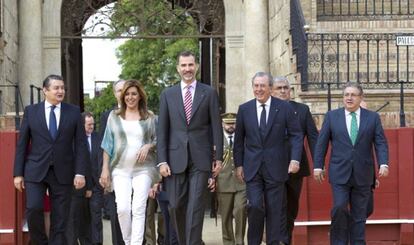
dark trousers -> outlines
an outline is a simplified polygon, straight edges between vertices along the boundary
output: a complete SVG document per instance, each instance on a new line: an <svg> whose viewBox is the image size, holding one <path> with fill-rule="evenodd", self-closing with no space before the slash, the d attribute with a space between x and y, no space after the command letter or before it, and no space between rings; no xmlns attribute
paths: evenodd
<svg viewBox="0 0 414 245"><path fill-rule="evenodd" d="M346 184L331 184L334 204L331 213L331 219L332 221L330 231L331 245L347 245L349 241L353 245L365 245L365 225L367 217L367 210L369 199L371 195L371 186L360 186L356 185L351 176L351 180ZM350 206L350 211L347 207Z"/></svg>
<svg viewBox="0 0 414 245"><path fill-rule="evenodd" d="M106 194L105 195L105 201L106 211L110 218L111 227L112 243L114 245L123 245L126 243L124 243L122 234L119 223L116 205L115 198L115 194L114 192L110 192Z"/></svg>
<svg viewBox="0 0 414 245"><path fill-rule="evenodd" d="M94 185L92 189L92 197L91 195L89 206L90 206L91 224L91 240L93 244L102 244L103 242L103 230L102 215L102 211L101 211L104 205L103 192L103 188L99 185Z"/></svg>
<svg viewBox="0 0 414 245"><path fill-rule="evenodd" d="M52 166L48 171L48 172L45 178L42 182L35 182L25 181L26 197L26 214L31 242L32 244L41 245L66 245L65 232L68 220L71 197L72 184L60 184L57 180ZM49 241L46 235L44 220L44 205L43 200L47 188L49 192L51 204L51 221L50 236Z"/></svg>
<svg viewBox="0 0 414 245"><path fill-rule="evenodd" d="M166 186L169 203L169 208L170 220L177 233L178 240L180 245L202 245L202 232L205 206L204 197L207 187L209 172L199 170L192 164L190 164L186 171L180 174L173 174L165 179L165 186Z"/></svg>
<svg viewBox="0 0 414 245"><path fill-rule="evenodd" d="M162 198L158 198L158 203L160 207L160 209L164 219L164 244L167 245L177 245L179 244L175 230L170 221L170 217L169 213L168 208L169 203L168 200ZM164 196L167 193L163 192Z"/></svg>
<svg viewBox="0 0 414 245"><path fill-rule="evenodd" d="M302 186L303 180L303 176L299 176L295 174L290 174L288 180L285 184L286 190L286 202L284 202L284 210L286 210L286 226L288 234L289 242L290 243L291 243L292 235L293 232L295 219L297 218L299 207L299 202Z"/></svg>
<svg viewBox="0 0 414 245"><path fill-rule="evenodd" d="M248 232L247 236L249 245L260 245L262 241L262 237L264 229L264 223L266 219L266 240L267 244L279 244L279 242L288 243L288 240L286 226L286 213L283 209L283 204L285 196L285 182L277 181L273 180L270 175L264 164L263 163L255 177L246 183L247 198L248 226Z"/></svg>
<svg viewBox="0 0 414 245"><path fill-rule="evenodd" d="M92 244L91 239L91 231L89 199L85 197L86 190L84 188L80 190L73 190L70 208L70 213L67 227L66 231L67 245L77 245L79 244L84 245L88 245Z"/></svg>

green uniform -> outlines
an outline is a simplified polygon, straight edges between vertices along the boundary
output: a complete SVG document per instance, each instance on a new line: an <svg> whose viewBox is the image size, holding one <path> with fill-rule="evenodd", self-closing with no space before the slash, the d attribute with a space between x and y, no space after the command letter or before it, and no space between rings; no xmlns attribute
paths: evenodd
<svg viewBox="0 0 414 245"><path fill-rule="evenodd" d="M240 183L236 176L236 172L233 159L233 151L230 147L227 138L225 138L224 143L225 149L223 159L223 167L217 178L217 188L218 210L222 220L222 226L223 244L225 245L244 244L244 239L245 233L247 212L246 207L246 187L244 183ZM233 230L233 217L235 221L235 230Z"/></svg>

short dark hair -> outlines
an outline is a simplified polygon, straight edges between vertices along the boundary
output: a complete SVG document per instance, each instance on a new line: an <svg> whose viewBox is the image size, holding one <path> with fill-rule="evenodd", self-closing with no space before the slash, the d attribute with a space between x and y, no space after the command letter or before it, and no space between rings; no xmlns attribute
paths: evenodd
<svg viewBox="0 0 414 245"><path fill-rule="evenodd" d="M252 78L251 83L252 81L252 86L253 86L255 78L258 77L267 77L268 79L269 86L272 87L273 85L273 77L270 73L266 72L257 72Z"/></svg>
<svg viewBox="0 0 414 245"><path fill-rule="evenodd" d="M188 50L183 50L185 51L181 51L177 56L177 65L179 62L180 57L187 57L191 56L194 57L195 62L197 63L196 56L192 51Z"/></svg>
<svg viewBox="0 0 414 245"><path fill-rule="evenodd" d="M50 81L53 80L57 80L64 81L62 76L53 74L51 74L47 76L43 81L43 88L49 88L50 84Z"/></svg>
<svg viewBox="0 0 414 245"><path fill-rule="evenodd" d="M363 93L363 89L361 85L360 84L356 82L349 81L346 83L345 84L343 88L343 92L344 92L346 88L351 87L353 87L359 90L360 94L361 95L365 94Z"/></svg>
<svg viewBox="0 0 414 245"><path fill-rule="evenodd" d="M92 117L93 119L93 113L91 112L86 111L81 113L82 124L85 124L86 118L87 117Z"/></svg>

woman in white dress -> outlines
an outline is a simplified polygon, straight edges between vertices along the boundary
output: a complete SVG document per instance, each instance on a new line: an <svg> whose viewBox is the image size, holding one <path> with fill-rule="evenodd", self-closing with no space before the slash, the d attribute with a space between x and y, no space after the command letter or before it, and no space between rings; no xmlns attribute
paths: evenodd
<svg viewBox="0 0 414 245"><path fill-rule="evenodd" d="M152 112L147 110L147 98L142 86L137 80L127 80L124 85L121 96L121 108L110 113L101 146L103 150L103 164L100 182L105 189L115 191L118 217L124 241L126 245L134 244L141 245L143 240L145 221L145 215L148 192L151 187L153 180L157 175L155 167L156 125L156 117Z"/></svg>

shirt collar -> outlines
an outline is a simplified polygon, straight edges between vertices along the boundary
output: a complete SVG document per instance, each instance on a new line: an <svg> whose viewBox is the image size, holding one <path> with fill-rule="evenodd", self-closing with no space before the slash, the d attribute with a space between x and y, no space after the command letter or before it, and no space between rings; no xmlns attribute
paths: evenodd
<svg viewBox="0 0 414 245"><path fill-rule="evenodd" d="M360 110L361 112L360 106L355 112L358 117L360 114ZM351 112L345 109L345 112L346 116L351 115Z"/></svg>
<svg viewBox="0 0 414 245"><path fill-rule="evenodd" d="M268 100L264 103L266 106L266 107L270 107L271 101L271 96L269 96ZM256 107L259 108L260 108L263 103L260 103L256 98Z"/></svg>
<svg viewBox="0 0 414 245"><path fill-rule="evenodd" d="M49 108L53 105L50 103L49 103L46 99L45 102L45 108ZM58 103L56 106L56 108L60 108L61 107L61 103Z"/></svg>
<svg viewBox="0 0 414 245"><path fill-rule="evenodd" d="M181 90L183 90L189 85L187 84L182 81L180 82ZM193 91L195 90L197 82L195 79L191 84L190 84L193 89Z"/></svg>

